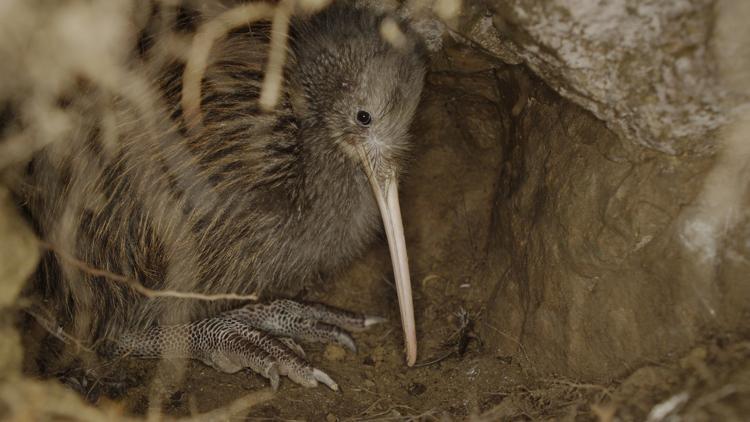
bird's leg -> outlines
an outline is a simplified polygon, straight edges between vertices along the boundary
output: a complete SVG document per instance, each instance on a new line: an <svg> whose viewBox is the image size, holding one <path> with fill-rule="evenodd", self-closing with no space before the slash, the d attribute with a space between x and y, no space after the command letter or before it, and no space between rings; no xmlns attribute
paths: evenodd
<svg viewBox="0 0 750 422"><path fill-rule="evenodd" d="M278 388L280 376L286 376L300 385L312 387L322 382L335 391L339 387L325 372L313 367L305 360L303 351L293 340L325 342L334 342L356 352L356 346L348 331L361 331L383 320L379 318L359 315L318 304L303 304L288 300L278 300L267 304L253 304L221 314L216 317L185 324L155 327L148 330L123 336L116 344L116 353L148 358L195 358L221 371L231 373L247 368L269 379L273 388Z"/></svg>

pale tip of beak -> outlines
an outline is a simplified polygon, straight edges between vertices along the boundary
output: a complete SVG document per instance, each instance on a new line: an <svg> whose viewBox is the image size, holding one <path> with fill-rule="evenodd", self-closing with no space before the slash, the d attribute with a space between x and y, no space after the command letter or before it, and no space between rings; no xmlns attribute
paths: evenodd
<svg viewBox="0 0 750 422"><path fill-rule="evenodd" d="M417 355L416 357L416 352L407 352L407 366L409 367L413 367L416 363Z"/></svg>

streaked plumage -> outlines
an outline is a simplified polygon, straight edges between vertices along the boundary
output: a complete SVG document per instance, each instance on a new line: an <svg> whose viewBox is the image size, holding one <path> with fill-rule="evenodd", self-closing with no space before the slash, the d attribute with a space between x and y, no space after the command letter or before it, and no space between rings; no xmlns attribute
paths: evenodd
<svg viewBox="0 0 750 422"><path fill-rule="evenodd" d="M336 6L313 17L293 21L283 100L273 113L260 113L257 103L267 51L267 25L234 32L214 48L203 84L203 126L191 133L179 122L179 63L166 67L157 81L166 101L148 116L132 102L84 84L67 107L81 117L75 135L42 151L31 165L23 198L42 238L91 266L134 278L149 288L210 293L249 293L305 282L319 273L337 270L361 253L381 226L377 203L353 145L359 144L371 160L374 172L399 174L408 142L407 129L418 104L424 71L420 47L405 25L410 42L404 49L395 49L377 34L382 16L360 9ZM204 318L231 307L233 303L209 303L171 299L148 299L113 281L89 275L48 253L32 292L70 326L74 335L91 340L114 337L155 326ZM356 112L365 108L375 119L367 129L356 123Z"/></svg>

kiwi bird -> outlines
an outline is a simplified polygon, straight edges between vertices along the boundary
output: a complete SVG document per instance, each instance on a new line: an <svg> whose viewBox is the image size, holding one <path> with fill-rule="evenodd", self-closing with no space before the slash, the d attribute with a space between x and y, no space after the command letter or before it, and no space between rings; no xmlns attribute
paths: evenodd
<svg viewBox="0 0 750 422"><path fill-rule="evenodd" d="M409 143L408 130L419 102L425 71L423 48L414 32L402 21L362 7L334 5L315 15L292 18L282 97L274 111L261 111L258 102L268 51L268 30L261 25L232 33L213 47L201 88L202 125L195 131L186 130L177 98L180 88L179 64L172 63L156 80L161 101L146 112L129 99L85 82L63 104L77 128L70 137L43 149L30 164L20 197L42 238L89 266L132 278L149 288L210 294L278 291L342 267L360 254L383 226L391 253L409 365L416 360L416 338L407 258L397 188ZM76 335L116 351L144 357L196 358L226 373L249 368L269 379L276 388L282 375L308 387L322 382L335 389L338 385L327 375L307 362L294 340L336 342L354 350L350 332L364 329L381 319L315 304L280 299L233 308L237 303L143 296L125 285L77 266L50 250L35 277L31 294ZM396 21L405 37L395 46L380 37L381 24L385 18Z"/></svg>

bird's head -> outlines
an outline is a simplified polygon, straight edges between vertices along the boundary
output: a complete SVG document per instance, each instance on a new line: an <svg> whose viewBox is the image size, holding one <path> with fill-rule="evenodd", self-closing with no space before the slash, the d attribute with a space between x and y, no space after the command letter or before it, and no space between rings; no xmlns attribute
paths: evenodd
<svg viewBox="0 0 750 422"><path fill-rule="evenodd" d="M397 185L408 143L408 130L418 105L424 80L425 69L423 48L415 34L399 19L362 8L333 6L314 16L300 19L293 24L291 50L292 62L287 80L290 85L292 107L305 126L317 131L321 138L343 151L345 156L357 165L368 179L382 216L391 254L407 348L407 363L412 366L416 359L416 338L408 264L398 199Z"/></svg>

